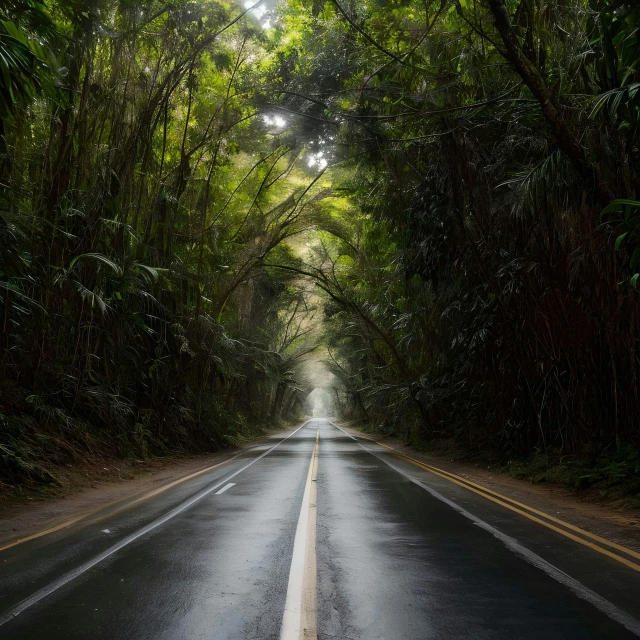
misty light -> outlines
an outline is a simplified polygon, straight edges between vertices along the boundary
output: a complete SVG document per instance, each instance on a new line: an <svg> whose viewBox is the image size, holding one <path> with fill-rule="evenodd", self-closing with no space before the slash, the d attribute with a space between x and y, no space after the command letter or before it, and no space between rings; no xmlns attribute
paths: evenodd
<svg viewBox="0 0 640 640"><path fill-rule="evenodd" d="M250 13L254 15L260 21L265 15L268 11L267 7L263 4L259 6L254 6L259 3L249 0L244 3L245 9L250 10ZM266 29L270 28L271 24L269 20L264 21L266 22L261 22L261 26Z"/></svg>
<svg viewBox="0 0 640 640"><path fill-rule="evenodd" d="M308 158L307 163L309 167L318 166L321 171L328 165L328 161L323 157L325 152L321 151L315 154L310 154Z"/></svg>
<svg viewBox="0 0 640 640"><path fill-rule="evenodd" d="M287 120L278 115L273 116L263 115L262 118L264 123L268 126L274 126L280 129L284 128L287 124Z"/></svg>

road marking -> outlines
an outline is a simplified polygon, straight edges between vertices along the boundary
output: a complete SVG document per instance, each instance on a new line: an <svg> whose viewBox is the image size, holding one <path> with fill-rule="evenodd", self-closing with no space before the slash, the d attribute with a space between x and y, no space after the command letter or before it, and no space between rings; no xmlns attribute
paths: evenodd
<svg viewBox="0 0 640 640"><path fill-rule="evenodd" d="M584 536L636 558L640 560L640 553L614 542L582 529L572 524L503 495L495 491L471 481L461 476L419 461L388 446L382 443L376 443L391 451L415 464L424 468L429 471L433 471L448 476L453 479L480 490L485 493L490 494L519 507L523 508Z"/></svg>
<svg viewBox="0 0 640 640"><path fill-rule="evenodd" d="M599 546L593 542L584 539L547 522L508 503L489 494L494 492L479 490L467 483L433 468L428 465L422 464L408 456L394 450L395 455L451 482L523 516L595 551L613 559L636 571L640 571L640 565ZM565 522L542 513L543 516L590 537L604 541L603 543L623 550L630 555L639 556L634 551L598 537ZM522 505L526 509L536 513L541 513L535 509Z"/></svg>
<svg viewBox="0 0 640 640"><path fill-rule="evenodd" d="M630 556L640 559L640 554L624 546L591 533L569 523L519 502L457 475L422 462L384 444L376 441L370 441L388 450L398 457L430 472L525 517L601 554L609 557L635 571L640 572L640 565L599 546L593 542L591 542L562 529L531 514L536 514L595 541L616 549ZM333 423L332 424L357 442L357 439ZM530 514L521 509L526 509Z"/></svg>
<svg viewBox="0 0 640 640"><path fill-rule="evenodd" d="M218 491L214 494L216 495L219 495L223 493L232 487L235 486L235 483L229 483L223 487Z"/></svg>
<svg viewBox="0 0 640 640"><path fill-rule="evenodd" d="M504 501L491 496L464 483L419 463L401 453L396 452L397 457L401 458L425 469L426 470L468 490L527 518L552 530L574 541L611 558L640 573L640 565L633 562L606 549L600 547L594 543L579 537L522 510L511 505Z"/></svg>
<svg viewBox="0 0 640 640"><path fill-rule="evenodd" d="M309 523L305 559L305 574L302 603L302 627L303 631L302 640L317 640L317 598L316 587L317 583L316 540L317 496L317 480L319 447L320 431L318 428L316 436L315 454L313 464L313 469L311 483L309 509Z"/></svg>
<svg viewBox="0 0 640 640"><path fill-rule="evenodd" d="M609 617L622 625L636 636L640 636L640 621L619 608L540 556L522 545L515 539L482 520L451 500L448 499L426 484L409 475L405 471L389 462L361 444L357 439L334 423L330 423L354 441L365 451L398 472L412 482L425 490L435 498L446 504L504 543L506 547L534 566L542 570L555 580L569 588L577 596L590 603Z"/></svg>
<svg viewBox="0 0 640 640"><path fill-rule="evenodd" d="M200 492L190 499L144 527L136 532L127 536L117 543L91 560L70 571L48 585L39 590L18 604L4 612L0 617L0 627L32 606L75 579L131 543L170 520L221 487L229 481L266 456L305 426L310 421L306 421L292 433L259 456L220 482Z"/></svg>
<svg viewBox="0 0 640 640"><path fill-rule="evenodd" d="M316 571L316 488L319 440L320 432L318 428L309 466L302 503L295 536L287 593L280 636L280 640L317 640Z"/></svg>
<svg viewBox="0 0 640 640"><path fill-rule="evenodd" d="M142 501L146 500L162 493L171 488L230 462L231 462L243 453L242 451L228 459L216 464L178 479L141 496L134 500L125 502L126 498L122 498L111 502L98 508L85 512L80 515L55 526L9 543L0 547L0 552L21 544L47 535L68 527L102 511L106 511L112 506L122 503L121 507L106 515L111 516Z"/></svg>

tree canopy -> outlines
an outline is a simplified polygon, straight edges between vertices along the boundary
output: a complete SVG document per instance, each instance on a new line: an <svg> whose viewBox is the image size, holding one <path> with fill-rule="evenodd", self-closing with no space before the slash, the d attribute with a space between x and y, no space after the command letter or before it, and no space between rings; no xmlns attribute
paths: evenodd
<svg viewBox="0 0 640 640"><path fill-rule="evenodd" d="M15 0L0 8L0 308L2 314L0 408L1 476L6 479L47 477L41 459L64 460L103 451L132 456L218 447L241 441L257 427L301 416L307 394L318 384L329 386L341 415L419 441L446 438L468 448L528 456L537 451L599 454L613 450L633 461L640 436L637 411L640 250L640 8L622 0L411 0L374 1L286 0L261 2L121 0Z"/></svg>

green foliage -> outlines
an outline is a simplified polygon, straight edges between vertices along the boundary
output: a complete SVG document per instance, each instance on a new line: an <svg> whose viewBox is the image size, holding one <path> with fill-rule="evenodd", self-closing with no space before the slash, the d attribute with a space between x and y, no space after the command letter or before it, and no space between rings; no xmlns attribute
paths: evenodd
<svg viewBox="0 0 640 640"><path fill-rule="evenodd" d="M4 8L0 8L0 119L8 118L32 102L49 78L49 70L42 40L46 39L56 31L44 4L36 0L27 0L23 2L8 2Z"/></svg>
<svg viewBox="0 0 640 640"><path fill-rule="evenodd" d="M601 94L594 103L592 117L606 109L609 116L618 125L618 129L627 133L633 140L637 136L640 125L640 84L637 80L640 69L640 9L620 0L601 0L593 3L595 12L589 19L587 26L591 36L591 44L597 57L595 61L601 86L608 89Z"/></svg>
<svg viewBox="0 0 640 640"><path fill-rule="evenodd" d="M584 451L580 457L562 455L561 451L553 450L545 452L537 451L528 459L511 460L502 470L516 478L531 481L537 483L548 483L569 486L580 491L589 491L601 498L617 498L640 493L640 453L634 446L626 445L616 451L591 449Z"/></svg>
<svg viewBox="0 0 640 640"><path fill-rule="evenodd" d="M629 253L629 267L632 273L630 283L632 287L637 287L640 276L640 201L620 199L612 201L601 213L610 223L615 225L621 233L617 236L614 244L616 251L623 248Z"/></svg>
<svg viewBox="0 0 640 640"><path fill-rule="evenodd" d="M640 443L637 406L639 310L636 291L620 285L631 267L631 283L638 285L637 198L640 187L638 132L638 8L623 0L559 3L483 1L400 3L290 3L280 8L278 104L301 115L319 140L334 139L333 153L344 163L335 185L356 211L340 216L343 232L324 236L304 269L324 293L329 359L345 415L416 442L445 438L473 451L492 450L505 457L557 450L566 456L593 446L600 452ZM628 197L609 206L603 225L599 211L617 196Z"/></svg>
<svg viewBox="0 0 640 640"><path fill-rule="evenodd" d="M1 148L0 245L0 404L5 420L0 424L1 480L46 482L43 461L56 464L104 454L138 458L178 451L208 450L239 443L267 425L297 414L305 389L296 382L296 367L312 347L300 325L313 308L292 275L270 273L262 265L271 255L286 259L286 244L318 218L323 192L300 162L303 142L265 126L253 91L260 79L257 62L267 58L262 31L241 18L245 7L208 0L161 5L150 0L134 3L104 0L99 3L27 0L3 5L0 15Z"/></svg>
<svg viewBox="0 0 640 640"><path fill-rule="evenodd" d="M3 327L0 366L9 384L0 397L6 416L28 416L0 433L15 476L63 429L74 456L111 447L122 455L145 456L169 450L203 449L241 442L259 425L297 415L311 383L302 372L304 362L322 352L336 383L333 392L343 414L419 443L442 437L474 450L491 449L506 457L558 450L565 456L592 446L602 452L640 444L637 405L640 253L637 224L640 185L638 47L640 13L633 3L611 0L556 2L485 0L353 4L292 0L278 4L263 27L238 4L204 0L163 5L151 2L29 2L7 4L0 17L1 100L0 305ZM318 321L326 328L321 351Z"/></svg>

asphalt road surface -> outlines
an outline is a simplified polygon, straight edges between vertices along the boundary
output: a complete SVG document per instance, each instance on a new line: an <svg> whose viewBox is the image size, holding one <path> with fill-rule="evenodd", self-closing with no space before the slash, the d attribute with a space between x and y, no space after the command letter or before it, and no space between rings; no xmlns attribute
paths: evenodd
<svg viewBox="0 0 640 640"><path fill-rule="evenodd" d="M240 456L150 498L46 536L0 551L0 639L20 639L279 640L404 640L482 638L499 639L632 638L640 632L640 562L622 551L591 543L580 534L558 531L415 465L374 444L356 440L326 420L315 418L293 432L278 435L245 451Z"/></svg>

